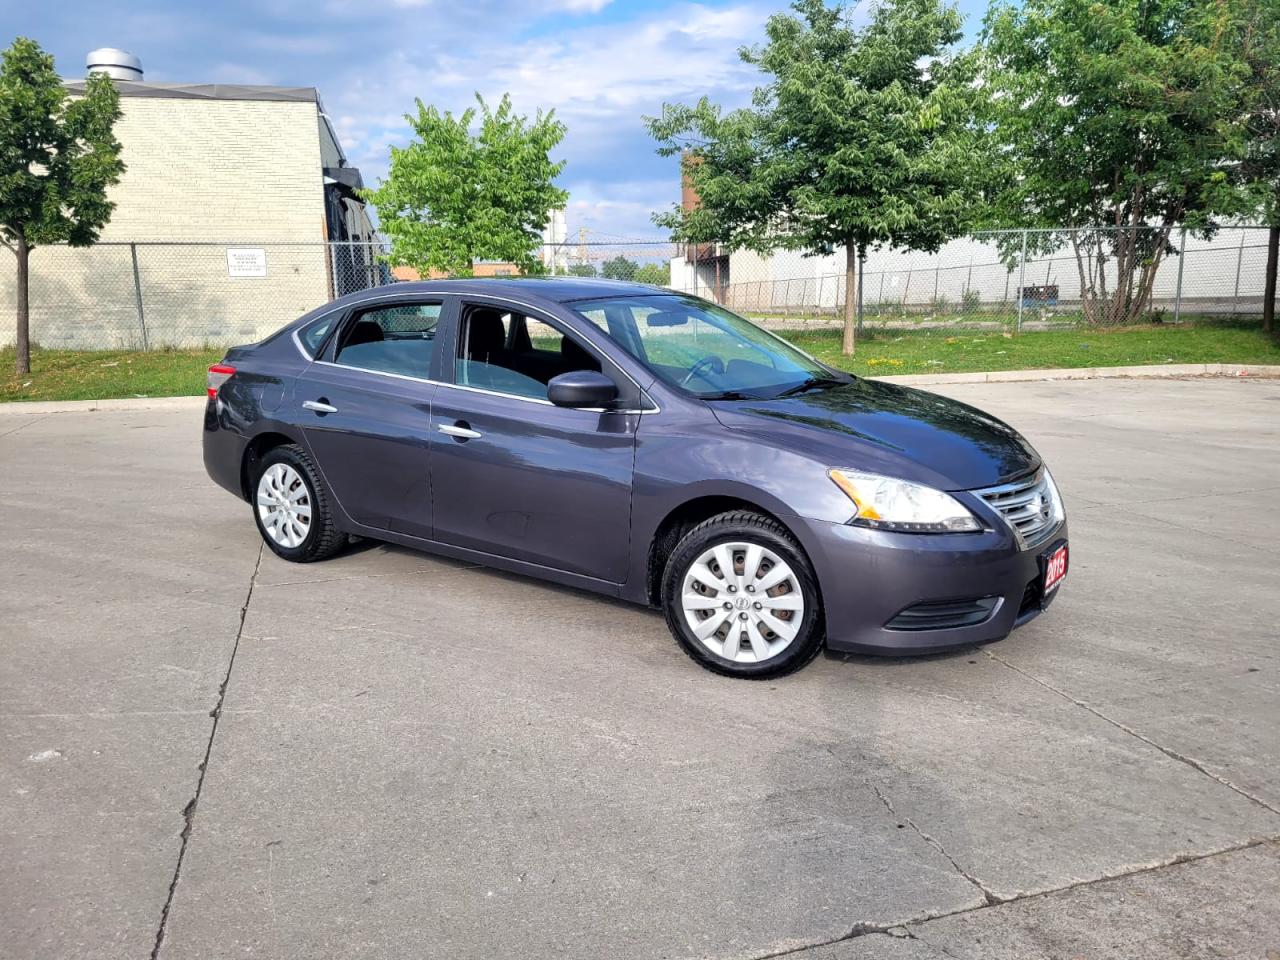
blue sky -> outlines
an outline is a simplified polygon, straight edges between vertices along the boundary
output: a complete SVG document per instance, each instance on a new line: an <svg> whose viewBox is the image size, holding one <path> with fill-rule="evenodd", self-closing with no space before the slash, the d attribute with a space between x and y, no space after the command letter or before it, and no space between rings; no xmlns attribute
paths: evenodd
<svg viewBox="0 0 1280 960"><path fill-rule="evenodd" d="M0 43L20 34L32 37L53 54L63 75L82 76L86 52L98 46L118 46L141 57L148 81L256 83L317 87L350 157L372 183L385 174L389 144L404 144L408 133L403 116L417 98L455 112L468 106L475 90L494 101L506 90L523 113L553 107L569 129L559 153L568 162L560 183L571 192L567 223L617 237L656 236L649 214L677 202L679 190L677 162L656 156L639 118L659 112L663 101L693 101L704 94L730 107L747 104L758 75L737 61L738 47L759 41L766 16L784 6L783 0L732 2L640 2L636 0L546 0L540 3L503 3L492 0L221 0L198 2L63 0L41 3L0 0ZM961 0L973 29L979 0Z"/></svg>

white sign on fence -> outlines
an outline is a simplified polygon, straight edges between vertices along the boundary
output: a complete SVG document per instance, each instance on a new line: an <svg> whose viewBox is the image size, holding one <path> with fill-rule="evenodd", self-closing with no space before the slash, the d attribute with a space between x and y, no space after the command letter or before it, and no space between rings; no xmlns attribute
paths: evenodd
<svg viewBox="0 0 1280 960"><path fill-rule="evenodd" d="M226 253L228 272L229 277L236 278L265 278L267 274L266 250L261 248L227 248Z"/></svg>

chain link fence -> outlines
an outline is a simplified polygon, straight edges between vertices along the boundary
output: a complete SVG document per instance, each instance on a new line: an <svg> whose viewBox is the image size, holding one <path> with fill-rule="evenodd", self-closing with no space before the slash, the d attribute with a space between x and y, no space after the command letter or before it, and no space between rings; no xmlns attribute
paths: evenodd
<svg viewBox="0 0 1280 960"><path fill-rule="evenodd" d="M35 248L30 258L30 330L32 343L47 349L126 349L149 350L225 346L256 341L316 307L341 295L419 277L388 262L389 247L378 243L284 243L247 241L236 243L101 242L85 249L57 245ZM615 243L570 243L548 246L539 254L548 272L667 283L674 245L659 240ZM6 270L0 269L0 318L0 346L14 343L15 269ZM473 270L477 276L510 276L520 272L510 264L478 262Z"/></svg>
<svg viewBox="0 0 1280 960"><path fill-rule="evenodd" d="M1156 229L1119 229L996 231L977 233L952 241L935 253L871 250L860 265L861 280L857 306L861 328L927 332L936 329L1027 331L1133 323L1252 319L1261 316L1268 230L1264 227L1228 227L1208 237ZM838 325L842 321L846 294L844 254L808 257L799 252L781 251L767 257L703 243L684 247L672 264L672 286L704 296L775 327Z"/></svg>
<svg viewBox="0 0 1280 960"><path fill-rule="evenodd" d="M979 233L954 241L933 254L883 250L869 252L861 266L859 307L863 332L958 330L1032 331L1129 322L1190 322L1261 316L1267 229L1233 226L1206 237L1156 231L1024 231ZM345 293L417 278L414 272L389 265L387 247L376 243L100 243L88 248L40 247L31 254L31 341L51 349L168 349L255 342L308 311ZM545 246L539 255L548 273L635 280L699 294L775 328L839 326L846 296L843 254L812 257L789 251L765 257L712 244L682 246L651 240L604 242L584 240ZM0 317L14 317L14 270L0 270ZM511 264L477 262L476 276L505 276L519 273ZM0 345L13 342L13 325L0 322Z"/></svg>

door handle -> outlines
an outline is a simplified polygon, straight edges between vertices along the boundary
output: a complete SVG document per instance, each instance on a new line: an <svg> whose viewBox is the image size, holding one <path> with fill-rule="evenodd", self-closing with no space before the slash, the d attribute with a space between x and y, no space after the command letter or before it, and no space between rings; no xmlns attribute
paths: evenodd
<svg viewBox="0 0 1280 960"><path fill-rule="evenodd" d="M338 408L322 400L307 400L302 403L303 408L319 413L325 414L338 412Z"/></svg>
<svg viewBox="0 0 1280 960"><path fill-rule="evenodd" d="M464 425L454 424L456 425L441 424L436 427L441 433L462 441L481 438L483 434Z"/></svg>

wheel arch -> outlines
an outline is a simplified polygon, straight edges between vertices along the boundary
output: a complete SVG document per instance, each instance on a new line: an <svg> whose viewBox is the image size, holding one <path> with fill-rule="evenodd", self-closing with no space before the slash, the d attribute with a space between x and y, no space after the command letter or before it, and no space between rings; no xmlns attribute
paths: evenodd
<svg viewBox="0 0 1280 960"><path fill-rule="evenodd" d="M257 434L245 447L240 468L240 480L243 497L248 501L252 501L253 491L253 478L256 466L269 451L280 446L298 444L298 440L286 434L274 430Z"/></svg>
<svg viewBox="0 0 1280 960"><path fill-rule="evenodd" d="M734 511L749 511L769 518L785 529L803 553L807 553L800 537L784 515L763 505L757 501L735 493L703 493L685 500L670 509L658 524L649 540L646 570L645 595L650 605L660 607L662 578L669 554L689 530L713 516Z"/></svg>

